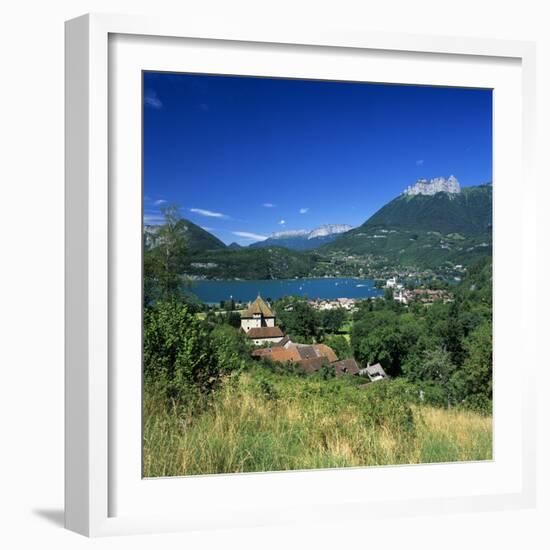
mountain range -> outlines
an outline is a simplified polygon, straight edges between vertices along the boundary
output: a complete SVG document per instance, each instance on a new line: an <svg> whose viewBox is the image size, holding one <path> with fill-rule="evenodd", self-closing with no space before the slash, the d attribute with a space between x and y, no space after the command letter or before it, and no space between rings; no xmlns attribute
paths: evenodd
<svg viewBox="0 0 550 550"><path fill-rule="evenodd" d="M246 247L233 243L227 246L218 238L188 220L180 220L176 228L185 236L191 255L189 273L193 275L220 278L273 278L303 276L318 265L331 261L345 261L348 257L361 258L369 264L418 267L436 269L444 265L470 265L492 252L492 184L461 188L457 180L452 177L420 180L381 208L361 225L355 228L342 224L324 225L313 230L284 231L272 234L269 238ZM144 231L145 248L154 246L158 226L145 226Z"/></svg>
<svg viewBox="0 0 550 550"><path fill-rule="evenodd" d="M298 251L303 250L312 250L333 241L342 234L352 229L352 226L345 224L325 224L313 230L294 230L278 232L274 233L267 239L253 243L248 248L267 248L276 246Z"/></svg>

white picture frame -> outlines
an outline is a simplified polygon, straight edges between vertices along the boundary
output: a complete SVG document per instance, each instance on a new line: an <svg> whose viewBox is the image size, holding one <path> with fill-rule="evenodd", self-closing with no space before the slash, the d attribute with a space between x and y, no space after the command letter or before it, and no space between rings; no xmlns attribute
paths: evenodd
<svg viewBox="0 0 550 550"><path fill-rule="evenodd" d="M530 368L515 387L508 381L518 355L524 364L534 364L533 335L527 320L535 317L528 267L534 263L536 251L526 235L535 230L536 190L532 182L534 139L535 49L533 43L332 30L295 32L265 28L241 29L207 28L192 22L116 15L87 15L66 22L66 473L65 510L66 528L90 536L277 524L298 520L296 510L301 506L300 521L360 520L365 517L520 508L535 505L535 370ZM135 78L140 70L183 70L182 62L192 71L352 79L366 79L365 66L370 66L375 80L433 84L494 86L496 91L495 158L495 317L498 337L495 341L496 387L495 428L506 425L496 436L495 459L488 463L462 463L459 470L448 465L364 468L147 480L140 479L140 366L135 341L141 326L134 313L142 304L133 300L141 279L141 234L134 231L141 222L141 179L135 174L140 160L138 127ZM501 299L513 280L520 298L505 308ZM506 220L515 206L522 230L514 233ZM510 338L514 329L523 345L518 350ZM120 366L120 357L132 357L126 370ZM508 266L519 265L512 279ZM125 314L130 328L120 329ZM330 57L338 56L338 66L330 64ZM125 107L119 99L129 93ZM521 181L512 193L512 182ZM118 152L109 151L115 141Z"/></svg>

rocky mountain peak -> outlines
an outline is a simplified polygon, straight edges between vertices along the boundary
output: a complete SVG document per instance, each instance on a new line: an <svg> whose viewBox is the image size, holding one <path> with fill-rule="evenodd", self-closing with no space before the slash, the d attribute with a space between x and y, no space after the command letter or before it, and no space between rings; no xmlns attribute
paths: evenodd
<svg viewBox="0 0 550 550"><path fill-rule="evenodd" d="M454 193L455 194L461 192L461 188L457 179L452 175L447 179L440 177L434 178L430 180L422 179L417 180L415 184L406 188L403 193L405 195L434 195L440 192Z"/></svg>
<svg viewBox="0 0 550 550"><path fill-rule="evenodd" d="M319 227L315 229L308 235L308 239L310 239L343 233L348 231L352 229L352 226L347 224L327 224Z"/></svg>

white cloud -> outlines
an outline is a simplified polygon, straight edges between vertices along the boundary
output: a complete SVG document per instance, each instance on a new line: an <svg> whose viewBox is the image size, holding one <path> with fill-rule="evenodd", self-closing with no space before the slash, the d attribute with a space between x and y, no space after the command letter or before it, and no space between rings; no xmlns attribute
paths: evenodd
<svg viewBox="0 0 550 550"><path fill-rule="evenodd" d="M223 218L228 218L228 216L224 214L205 209L197 208L190 208L189 211L206 217Z"/></svg>
<svg viewBox="0 0 550 550"><path fill-rule="evenodd" d="M299 213L302 214L306 214L309 210L309 208L300 208Z"/></svg>
<svg viewBox="0 0 550 550"><path fill-rule="evenodd" d="M424 164L424 160L422 159L418 159L420 160L416 160L416 165L418 166L422 166Z"/></svg>
<svg viewBox="0 0 550 550"><path fill-rule="evenodd" d="M213 228L211 227L203 226L199 226L206 231L213 231Z"/></svg>
<svg viewBox="0 0 550 550"><path fill-rule="evenodd" d="M239 231L233 231L232 234L246 239L257 241L266 240L268 237L261 235L249 232Z"/></svg>
<svg viewBox="0 0 550 550"><path fill-rule="evenodd" d="M155 200L154 203L155 206L159 206L166 203L167 201L163 199L157 199L159 200Z"/></svg>
<svg viewBox="0 0 550 550"><path fill-rule="evenodd" d="M285 225L286 221L283 219L278 222L280 225Z"/></svg>
<svg viewBox="0 0 550 550"><path fill-rule="evenodd" d="M262 206L266 208L273 208L277 205L270 203L263 203Z"/></svg>
<svg viewBox="0 0 550 550"><path fill-rule="evenodd" d="M163 106L163 104L154 90L145 90L143 101L145 106L150 107L154 109L161 109Z"/></svg>

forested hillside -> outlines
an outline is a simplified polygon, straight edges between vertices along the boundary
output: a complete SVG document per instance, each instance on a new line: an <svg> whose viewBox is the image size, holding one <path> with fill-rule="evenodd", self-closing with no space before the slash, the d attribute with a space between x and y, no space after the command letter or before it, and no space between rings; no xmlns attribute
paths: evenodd
<svg viewBox="0 0 550 550"><path fill-rule="evenodd" d="M473 265L481 259L490 255L492 251L492 184L462 189L461 193L451 194L442 192L434 195L401 195L379 210L361 226L346 233L331 243L319 249L318 253L337 253L363 256L370 255L391 265L437 268L445 264Z"/></svg>

